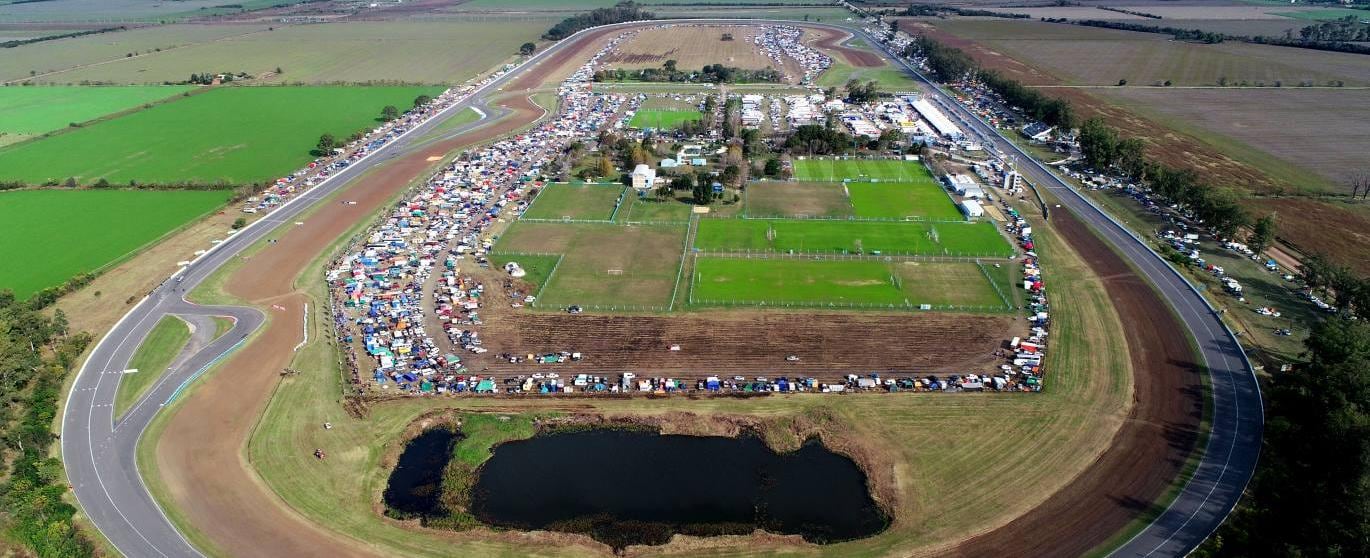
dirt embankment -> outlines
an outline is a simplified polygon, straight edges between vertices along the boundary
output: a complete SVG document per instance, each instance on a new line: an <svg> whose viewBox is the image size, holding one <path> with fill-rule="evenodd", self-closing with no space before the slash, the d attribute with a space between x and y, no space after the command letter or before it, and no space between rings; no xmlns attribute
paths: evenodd
<svg viewBox="0 0 1370 558"><path fill-rule="evenodd" d="M1135 375L1134 408L1108 448L1096 463L1030 513L1002 527L954 546L947 554L958 556L1080 556L1109 539L1142 514L1157 511L1154 503L1169 489L1196 445L1203 408L1203 390L1199 375L1201 370L1184 329L1157 294L1119 256L1068 211L1052 212L1052 225L1102 279L1122 320Z"/></svg>

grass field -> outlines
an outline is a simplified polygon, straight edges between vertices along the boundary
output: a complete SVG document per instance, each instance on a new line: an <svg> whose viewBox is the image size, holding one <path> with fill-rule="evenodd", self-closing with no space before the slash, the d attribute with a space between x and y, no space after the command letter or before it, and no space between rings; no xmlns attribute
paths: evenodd
<svg viewBox="0 0 1370 558"><path fill-rule="evenodd" d="M515 262L527 273L521 280L532 285L539 287L543 286L561 259L561 256L547 255L507 254L492 254L491 259L494 264L502 269L506 263Z"/></svg>
<svg viewBox="0 0 1370 558"><path fill-rule="evenodd" d="M856 216L852 204L844 192L841 184L828 182L807 182L765 181L748 185L746 193L746 212L748 216L761 217L815 217L838 218Z"/></svg>
<svg viewBox="0 0 1370 558"><path fill-rule="evenodd" d="M857 218L905 218L912 217L932 220L961 221L965 218L957 209L943 188L929 177L925 180L914 182L850 182L845 185Z"/></svg>
<svg viewBox="0 0 1370 558"><path fill-rule="evenodd" d="M565 255L548 278L538 303L539 307L562 307L573 304L607 307L643 306L665 308L670 304L681 260L686 225L657 225L625 226L609 224L566 224L517 222L501 237L495 248L495 253L512 252Z"/></svg>
<svg viewBox="0 0 1370 558"><path fill-rule="evenodd" d="M1026 512L1041 499L1064 486L1093 461L1126 416L1131 398L1130 363L1118 316L1098 280L1045 231L1039 234L1054 286L1072 294L1053 305L1055 348L1048 356L1052 389L1028 398L1016 394L955 396L881 395L767 397L763 398L561 399L411 398L372 406L366 418L354 418L340 411L336 397L342 387L331 346L321 341L308 344L291 365L301 373L282 379L247 447L247 458L264 481L291 509L341 537L364 532L367 543L386 554L420 557L453 556L584 556L597 551L563 539L553 545L535 535L512 536L479 532L456 535L404 525L384 518L373 508L390 474L385 461L397 451L400 435L415 419L439 409L507 414L601 413L617 417L658 416L686 412L705 417L734 415L791 422L830 414L892 462L891 474L897 490L892 527L874 538L829 545L797 547L775 539L701 539L660 550L674 555L758 557L800 552L817 557L865 557L934 554L939 545L964 538L967 524L989 529ZM965 482L967 470L993 478L1013 478L1014 482ZM311 339L325 338L326 318L320 313ZM320 461L309 455L316 448L325 448L330 458ZM947 431L976 432L974 437L947 436ZM142 448L155 446L155 431L148 434ZM326 421L334 425L329 431L317 427Z"/></svg>
<svg viewBox="0 0 1370 558"><path fill-rule="evenodd" d="M186 17L238 12L237 6L246 9L259 9L277 5L298 3L304 0L234 0L231 4L236 8L228 9L224 7L229 4L221 0L178 0L167 2L140 0L48 0L33 2L0 2L0 22L50 22L59 21L82 22L150 22L174 20Z"/></svg>
<svg viewBox="0 0 1370 558"><path fill-rule="evenodd" d="M85 184L102 178L118 184L134 180L147 183L172 183L180 181L246 183L273 179L308 163L313 157L310 152L323 132L341 138L375 126L382 106L393 105L407 109L417 95L440 92L434 87L239 87L221 88L66 133L0 150L0 179L24 181L35 184L72 177Z"/></svg>
<svg viewBox="0 0 1370 558"><path fill-rule="evenodd" d="M157 323L137 350L129 363L129 368L139 370L135 373L121 375L117 389L114 407L114 415L116 420L145 394L154 384L188 342L191 334L185 322L174 316L165 316Z"/></svg>
<svg viewBox="0 0 1370 558"><path fill-rule="evenodd" d="M823 87L843 87L850 79L856 79L862 82L875 81L879 90L886 92L907 91L914 91L918 89L917 82L902 69L891 65L871 68L858 68L835 60L832 65L820 75L816 81L816 85Z"/></svg>
<svg viewBox="0 0 1370 558"><path fill-rule="evenodd" d="M0 146L66 127L73 123L81 123L172 96L190 89L182 86L149 86L145 87L0 87Z"/></svg>
<svg viewBox="0 0 1370 558"><path fill-rule="evenodd" d="M691 297L693 303L707 305L787 305L897 307L917 307L927 303L935 308L956 307L972 307L985 310L1006 311L1006 305L974 263L883 262L877 261L825 261L819 260L699 257L694 264L695 275Z"/></svg>
<svg viewBox="0 0 1370 558"><path fill-rule="evenodd" d="M701 120L701 112L690 110L646 109L639 109L629 123L630 127L643 129L647 128L669 130L679 128L684 122Z"/></svg>
<svg viewBox="0 0 1370 558"><path fill-rule="evenodd" d="M21 300L41 289L58 285L75 275L93 271L122 257L225 202L229 194L221 191L89 191L27 190L0 193L0 260L8 263L0 268L0 289L12 289Z"/></svg>
<svg viewBox="0 0 1370 558"><path fill-rule="evenodd" d="M735 219L703 219L699 225L694 246L701 251L730 252L865 253L880 252L887 255L902 255L1008 257L1012 254L1012 248L991 222L965 223L887 222L877 221Z"/></svg>
<svg viewBox="0 0 1370 558"><path fill-rule="evenodd" d="M921 162L884 159L801 159L793 162L795 180L812 181L835 182L846 180L871 180L909 182L915 182L931 179L930 174Z"/></svg>
<svg viewBox="0 0 1370 558"><path fill-rule="evenodd" d="M618 185L580 184L550 184L544 187L525 212L522 218L537 219L602 220L609 220L614 214L615 207L620 197L625 196L626 187Z"/></svg>
<svg viewBox="0 0 1370 558"><path fill-rule="evenodd" d="M46 78L63 83L84 80L118 83L160 83L166 80L184 80L190 73L209 71L242 71L260 78L280 67L284 73L264 78L270 83L315 84L385 82L454 84L463 82L515 55L523 42L537 42L539 36L550 24L544 20L518 20L512 21L367 21L288 26L276 26L275 30L227 40L204 43L66 72Z"/></svg>

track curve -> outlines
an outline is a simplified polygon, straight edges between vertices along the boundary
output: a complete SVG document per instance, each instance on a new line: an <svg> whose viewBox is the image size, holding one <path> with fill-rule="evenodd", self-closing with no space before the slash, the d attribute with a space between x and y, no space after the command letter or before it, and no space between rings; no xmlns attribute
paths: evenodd
<svg viewBox="0 0 1370 558"><path fill-rule="evenodd" d="M144 485L136 463L136 444L154 416L198 376L242 343L265 322L265 314L251 307L202 307L184 300L185 294L257 241L373 167L424 143L412 141L466 106L488 106L490 96L537 64L553 62L567 47L611 29L655 24L660 22L634 22L584 30L552 46L459 103L345 169L219 245L154 290L123 317L97 344L78 372L64 409L62 424L62 456L72 488L84 512L117 550L129 556L201 556L168 519ZM1212 428L1206 451L1193 476L1172 504L1135 537L1114 552L1119 556L1165 556L1186 554L1203 541L1231 511L1255 468L1263 420L1258 386L1237 341L1198 292L1145 243L981 121L948 100L943 92L897 57L885 53L924 82L968 128L1005 153L1021 153L1024 174L1059 197L1062 204L1130 263L1137 274L1147 279L1193 337L1207 366L1213 402ZM118 376L157 321L164 315L223 315L235 320L232 329L171 370L116 424L113 419L113 402ZM832 25L786 21L745 20L756 23L780 23L853 32L875 46L882 43L863 32ZM488 118L444 134L449 137L483 125ZM1062 548L1042 548L1042 555L1063 554ZM675 22L738 22L707 19Z"/></svg>

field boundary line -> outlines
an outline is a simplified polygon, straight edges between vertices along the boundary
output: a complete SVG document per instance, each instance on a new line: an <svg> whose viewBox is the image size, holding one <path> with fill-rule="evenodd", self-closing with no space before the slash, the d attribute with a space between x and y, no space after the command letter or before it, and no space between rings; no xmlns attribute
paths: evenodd
<svg viewBox="0 0 1370 558"><path fill-rule="evenodd" d="M608 219L611 222L616 222L616 216L623 204L627 199L627 194L630 187L625 185L620 192L614 207Z"/></svg>
<svg viewBox="0 0 1370 558"><path fill-rule="evenodd" d="M689 222L687 230L682 247L682 251L670 300L667 311L673 311L676 298L678 294L678 289L685 266L686 261L694 242L694 237L697 232L697 218L692 218Z"/></svg>
<svg viewBox="0 0 1370 558"><path fill-rule="evenodd" d="M715 249L705 250L696 248L697 252L706 257L757 259L801 259L847 261L920 261L954 263L974 263L984 260L991 260L1007 262L1013 261L1011 255L986 255L968 254L964 255L942 254L923 254L908 252L895 252L876 254L868 253L847 253L832 251L778 250L724 249Z"/></svg>
<svg viewBox="0 0 1370 558"><path fill-rule="evenodd" d="M1005 309L1010 311L1014 309L1014 306L1006 296L997 283L991 276L987 270L981 262L977 260L975 264L1003 302L1005 306Z"/></svg>
<svg viewBox="0 0 1370 558"><path fill-rule="evenodd" d="M548 274L542 285L539 287L538 291L534 296L535 298L532 304L535 308L539 306L542 300L542 296L548 285L552 282L556 272L558 269L564 258L564 254L560 254L552 269Z"/></svg>

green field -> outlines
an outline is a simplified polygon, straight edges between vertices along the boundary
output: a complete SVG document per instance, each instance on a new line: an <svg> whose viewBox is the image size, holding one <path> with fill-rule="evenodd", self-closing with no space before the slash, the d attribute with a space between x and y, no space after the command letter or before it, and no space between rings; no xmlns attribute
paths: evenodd
<svg viewBox="0 0 1370 558"><path fill-rule="evenodd" d="M222 205L230 195L224 191L26 190L0 193L0 260L7 263L0 267L0 289L12 289L21 300L42 289L58 285L78 274L93 271L121 258L172 230Z"/></svg>
<svg viewBox="0 0 1370 558"><path fill-rule="evenodd" d="M887 222L875 221L750 219L705 219L700 221L694 247L702 251L725 252L769 252L867 254L945 256L990 257L1009 257L1012 253L1011 247L991 222L965 223Z"/></svg>
<svg viewBox="0 0 1370 558"><path fill-rule="evenodd" d="M538 307L556 308L576 304L591 308L646 309L664 310L670 305L681 261L686 225L649 225L629 226L583 223L567 224L520 221L514 224L499 240L493 253L527 253L564 256L548 278L538 301Z"/></svg>
<svg viewBox="0 0 1370 558"><path fill-rule="evenodd" d="M845 185L856 216L860 218L918 218L939 221L963 221L963 217L943 188L929 177L925 180L914 182L850 182Z"/></svg>
<svg viewBox="0 0 1370 558"><path fill-rule="evenodd" d="M637 111L629 123L630 127L643 129L647 128L658 129L675 129L680 127L683 123L701 119L701 113L697 111L684 110L642 109Z"/></svg>
<svg viewBox="0 0 1370 558"><path fill-rule="evenodd" d="M120 375L114 406L114 415L116 420L120 417L150 389L188 342L191 334L185 322L174 316L165 316L157 323L137 350L129 363L129 368L139 370L135 373Z"/></svg>
<svg viewBox="0 0 1370 558"><path fill-rule="evenodd" d="M99 64L121 64L156 54L167 54L173 50L194 44L207 44L230 37L244 36L250 37L265 33L268 25L203 25L178 24L141 28L45 42L4 50L4 55L0 57L0 82L12 80L28 80L77 86L79 80L69 79L65 73L54 73L78 67ZM175 76L176 81L186 79L188 75ZM206 68L196 71L210 71Z"/></svg>
<svg viewBox="0 0 1370 558"><path fill-rule="evenodd" d="M619 185L579 184L562 184L558 183L545 186L524 213L522 218L535 219L583 220L608 220L613 217L618 200L625 195L627 187Z"/></svg>
<svg viewBox="0 0 1370 558"><path fill-rule="evenodd" d="M925 304L939 309L956 308L1003 311L1008 309L980 270L972 263L892 262L700 257L695 262L695 277L690 297L693 304L713 305L816 305L890 307L918 307Z"/></svg>
<svg viewBox="0 0 1370 558"><path fill-rule="evenodd" d="M190 89L184 86L114 87L78 87L0 87L0 146L66 127L73 123L81 123L172 96Z"/></svg>
<svg viewBox="0 0 1370 558"><path fill-rule="evenodd" d="M835 61L832 65L818 77L815 84L821 87L843 87L852 78L864 83L875 80L879 90L886 92L898 92L917 91L918 83L903 69L890 65L871 68L860 68Z"/></svg>
<svg viewBox="0 0 1370 558"><path fill-rule="evenodd" d="M479 21L361 21L275 27L275 30L122 59L42 78L60 82L92 81L141 84L183 80L192 73L210 71L244 72L271 83L309 84L360 83L461 83L513 57L524 42L535 41L551 24L545 19ZM276 67L284 72L276 76Z"/></svg>
<svg viewBox="0 0 1370 558"><path fill-rule="evenodd" d="M793 161L794 179L802 181L836 182L846 180L868 180L914 182L931 179L930 174L921 162L886 159L803 159Z"/></svg>
<svg viewBox="0 0 1370 558"><path fill-rule="evenodd" d="M746 215L753 217L806 217L847 218L856 216L852 203L840 183L826 182L763 181L749 184L746 190Z"/></svg>
<svg viewBox="0 0 1370 558"><path fill-rule="evenodd" d="M51 22L56 21L109 23L114 22L153 22L175 20L183 18L235 13L245 10L254 10L280 5L296 4L305 0L233 0L229 3L222 0L184 0L162 1L136 0L45 0L25 2L0 2L0 22Z"/></svg>
<svg viewBox="0 0 1370 558"><path fill-rule="evenodd" d="M303 166L314 157L310 154L322 132L341 138L375 127L381 108L389 104L408 109L417 95L441 92L433 87L234 87L217 89L37 141L0 149L0 180L17 180L36 184L73 177L86 185L102 178L119 185L134 179L142 183L213 182L221 181L237 184L270 180Z"/></svg>

